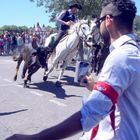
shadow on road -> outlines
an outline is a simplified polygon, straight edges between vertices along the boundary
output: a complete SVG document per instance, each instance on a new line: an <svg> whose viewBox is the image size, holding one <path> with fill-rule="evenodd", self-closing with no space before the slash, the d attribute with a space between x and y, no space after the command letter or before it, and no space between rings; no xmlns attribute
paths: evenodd
<svg viewBox="0 0 140 140"><path fill-rule="evenodd" d="M63 84L65 85L74 86L81 87L79 83L74 82L74 77L71 77L67 75L64 75L62 79L62 80L67 81Z"/></svg>
<svg viewBox="0 0 140 140"><path fill-rule="evenodd" d="M62 82L62 86L61 87L57 87L55 84L54 79L56 82L57 76L52 76L47 79L48 81L45 82L43 81L39 83L31 83L30 85L30 89L38 89L40 90L49 92L55 95L55 97L62 99L64 99L70 97L81 97L83 96L69 95L66 94L64 89L63 88L64 85L73 86L77 86L79 87L80 85L74 82L74 77L69 76L67 75L63 75L62 81L60 82ZM74 68L72 67L68 67L68 70L70 70L74 71ZM33 88L32 86L33 84ZM52 81L49 81L50 80Z"/></svg>
<svg viewBox="0 0 140 140"><path fill-rule="evenodd" d="M21 109L23 110L19 110L11 112L6 112L0 113L0 116L10 115L13 114L25 111L29 110L27 109Z"/></svg>
<svg viewBox="0 0 140 140"><path fill-rule="evenodd" d="M55 83L51 81L47 81L47 82L36 83L30 84L35 86L37 87L31 87L30 85L30 89L39 89L40 90L49 92L55 95L55 97L62 99L68 98L71 97L82 97L80 96L72 95L68 95L66 94L64 89L61 87L56 87Z"/></svg>
<svg viewBox="0 0 140 140"><path fill-rule="evenodd" d="M61 78L62 82L61 80L62 84L62 86L65 85L73 86L82 87L79 83L74 82L74 77L69 76L67 75L63 75L62 80ZM51 76L51 77L48 78L51 79L55 79L55 80L59 77L55 76ZM53 82L53 84L54 84L54 83Z"/></svg>

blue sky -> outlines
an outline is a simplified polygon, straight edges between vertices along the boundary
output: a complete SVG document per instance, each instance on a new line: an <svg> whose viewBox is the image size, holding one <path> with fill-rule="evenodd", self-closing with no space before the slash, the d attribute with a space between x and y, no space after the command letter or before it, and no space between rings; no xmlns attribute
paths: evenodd
<svg viewBox="0 0 140 140"><path fill-rule="evenodd" d="M49 14L45 13L45 8L41 7L37 7L36 4L37 3L33 3L28 0L0 0L0 26L7 25L14 25L21 26L25 25L29 27L31 27L38 22L39 22L41 26L44 24L47 26L50 25L50 26L54 26L54 23L49 23ZM140 0L134 0L136 3L136 7L137 5L138 13L136 14L140 15Z"/></svg>
<svg viewBox="0 0 140 140"><path fill-rule="evenodd" d="M28 0L0 0L0 26L7 25L14 25L21 26L25 25L29 27L31 27L38 22L39 22L41 26L44 24L47 26L48 25L54 26L54 24L53 23L49 23L49 14L45 13L45 8L43 7L38 7L37 8L36 3L31 2Z"/></svg>

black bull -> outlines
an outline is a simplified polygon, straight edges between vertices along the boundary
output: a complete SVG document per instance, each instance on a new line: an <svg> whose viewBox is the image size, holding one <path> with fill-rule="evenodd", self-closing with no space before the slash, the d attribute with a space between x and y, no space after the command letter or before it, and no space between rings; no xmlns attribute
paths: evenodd
<svg viewBox="0 0 140 140"><path fill-rule="evenodd" d="M30 81L31 81L31 76L36 72L40 69L39 68L43 67L47 71L48 68L47 67L46 58L47 60L48 53L46 49L44 48L40 48L36 49L36 51L35 52L31 51L33 50L27 47L25 47L21 52L17 58L15 59L17 60L16 73L14 77L14 81L18 80L17 79L17 77L19 69L20 66L22 61L24 61L24 63L22 73L22 77L24 80L24 87L27 87L27 82ZM27 72L27 76L26 74Z"/></svg>

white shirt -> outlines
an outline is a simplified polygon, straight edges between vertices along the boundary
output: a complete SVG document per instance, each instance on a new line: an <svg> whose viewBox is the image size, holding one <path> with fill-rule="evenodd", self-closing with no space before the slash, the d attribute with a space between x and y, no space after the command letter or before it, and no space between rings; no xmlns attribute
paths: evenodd
<svg viewBox="0 0 140 140"><path fill-rule="evenodd" d="M110 51L111 51L105 62L100 76L99 81L104 81L111 85L117 92L119 96L117 106L119 111L118 111L116 115L117 119L114 121L118 122L116 124L116 133L115 137L114 134L111 128L109 127L110 121L108 118L109 111L112 105L112 104L111 100L100 92L95 90L92 91L92 93L85 104L84 105L81 110L82 116L81 122L83 129L83 131L88 131L97 124L101 121L97 135L94 140L140 140L140 48L126 42L130 42L136 45L135 38L132 34L128 34L130 35L124 35L122 36L114 42L113 43L110 47Z"/></svg>

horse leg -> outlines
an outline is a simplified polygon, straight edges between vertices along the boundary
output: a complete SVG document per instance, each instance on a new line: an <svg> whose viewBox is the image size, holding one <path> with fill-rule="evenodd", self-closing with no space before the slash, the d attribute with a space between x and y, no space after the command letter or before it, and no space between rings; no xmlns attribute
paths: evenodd
<svg viewBox="0 0 140 140"><path fill-rule="evenodd" d="M17 61L16 73L14 77L14 81L18 80L17 79L17 77L20 65L23 60L23 56L22 58L21 54Z"/></svg>
<svg viewBox="0 0 140 140"><path fill-rule="evenodd" d="M55 58L52 64L48 70L46 69L45 68L43 79L45 82L47 80L48 76L53 70L57 64L58 62L57 58L56 60Z"/></svg>
<svg viewBox="0 0 140 140"><path fill-rule="evenodd" d="M55 85L58 87L61 87L61 77L63 76L64 72L65 69L63 67L60 72L57 80Z"/></svg>
<svg viewBox="0 0 140 140"><path fill-rule="evenodd" d="M64 72L64 71L71 60L71 58L69 56L64 62L63 60L63 64L60 71L58 78L56 82L56 86L59 87L61 87L61 77L63 76Z"/></svg>
<svg viewBox="0 0 140 140"><path fill-rule="evenodd" d="M45 66L44 76L43 77L43 81L46 81L47 79L47 75L46 74L48 70L48 65L46 68Z"/></svg>

